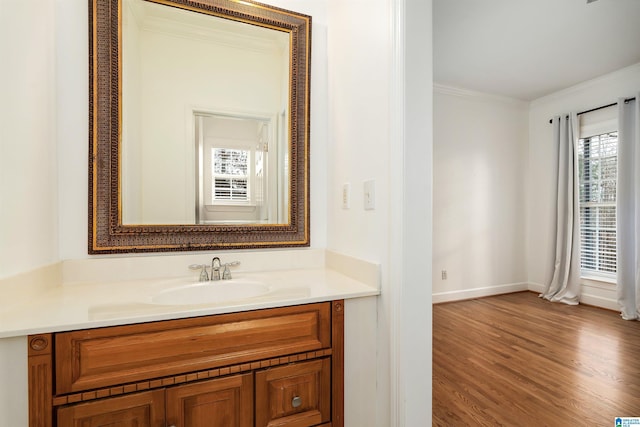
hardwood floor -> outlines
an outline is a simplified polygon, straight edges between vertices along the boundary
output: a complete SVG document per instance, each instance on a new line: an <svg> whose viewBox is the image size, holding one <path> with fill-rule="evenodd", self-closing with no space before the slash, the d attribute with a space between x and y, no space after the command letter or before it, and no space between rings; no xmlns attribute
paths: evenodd
<svg viewBox="0 0 640 427"><path fill-rule="evenodd" d="M640 321L623 321L618 313L588 306L569 306L540 299L534 292L517 293L466 301L433 305L433 426L614 426L614 418L618 416L640 416Z"/></svg>

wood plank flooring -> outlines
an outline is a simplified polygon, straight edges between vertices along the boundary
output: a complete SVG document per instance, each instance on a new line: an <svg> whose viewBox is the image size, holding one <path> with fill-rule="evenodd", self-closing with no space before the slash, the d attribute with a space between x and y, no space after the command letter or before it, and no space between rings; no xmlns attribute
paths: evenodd
<svg viewBox="0 0 640 427"><path fill-rule="evenodd" d="M618 313L584 305L572 306L545 301L530 291L473 300L433 305L433 426L614 426L614 418L618 416L640 416L640 321L623 321Z"/></svg>

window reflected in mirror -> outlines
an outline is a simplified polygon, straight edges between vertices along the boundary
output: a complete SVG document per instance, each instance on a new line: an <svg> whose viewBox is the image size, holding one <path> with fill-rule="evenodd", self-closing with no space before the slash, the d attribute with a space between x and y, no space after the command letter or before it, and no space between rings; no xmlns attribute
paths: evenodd
<svg viewBox="0 0 640 427"><path fill-rule="evenodd" d="M199 114L196 118L196 160L198 172L196 178L196 223L201 224L230 223L244 222L249 223L285 223L288 203L284 193L277 190L286 186L288 171L287 163L288 153L285 141L277 139L278 131L277 116L272 120L233 116Z"/></svg>

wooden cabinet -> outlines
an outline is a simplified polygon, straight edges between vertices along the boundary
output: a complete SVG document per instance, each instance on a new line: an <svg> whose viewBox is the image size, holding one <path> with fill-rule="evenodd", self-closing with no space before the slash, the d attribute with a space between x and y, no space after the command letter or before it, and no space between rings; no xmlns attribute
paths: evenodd
<svg viewBox="0 0 640 427"><path fill-rule="evenodd" d="M343 426L343 301L329 302L221 315L38 335L29 338L29 385L30 427L156 426L167 427L247 427L252 426L277 427Z"/></svg>

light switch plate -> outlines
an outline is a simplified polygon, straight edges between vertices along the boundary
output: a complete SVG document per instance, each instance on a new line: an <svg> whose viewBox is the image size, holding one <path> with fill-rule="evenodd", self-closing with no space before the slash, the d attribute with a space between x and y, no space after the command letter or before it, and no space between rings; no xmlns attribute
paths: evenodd
<svg viewBox="0 0 640 427"><path fill-rule="evenodd" d="M375 210L375 180L369 180L364 182L364 210Z"/></svg>
<svg viewBox="0 0 640 427"><path fill-rule="evenodd" d="M350 183L344 183L342 189L342 209L349 209L350 207Z"/></svg>

